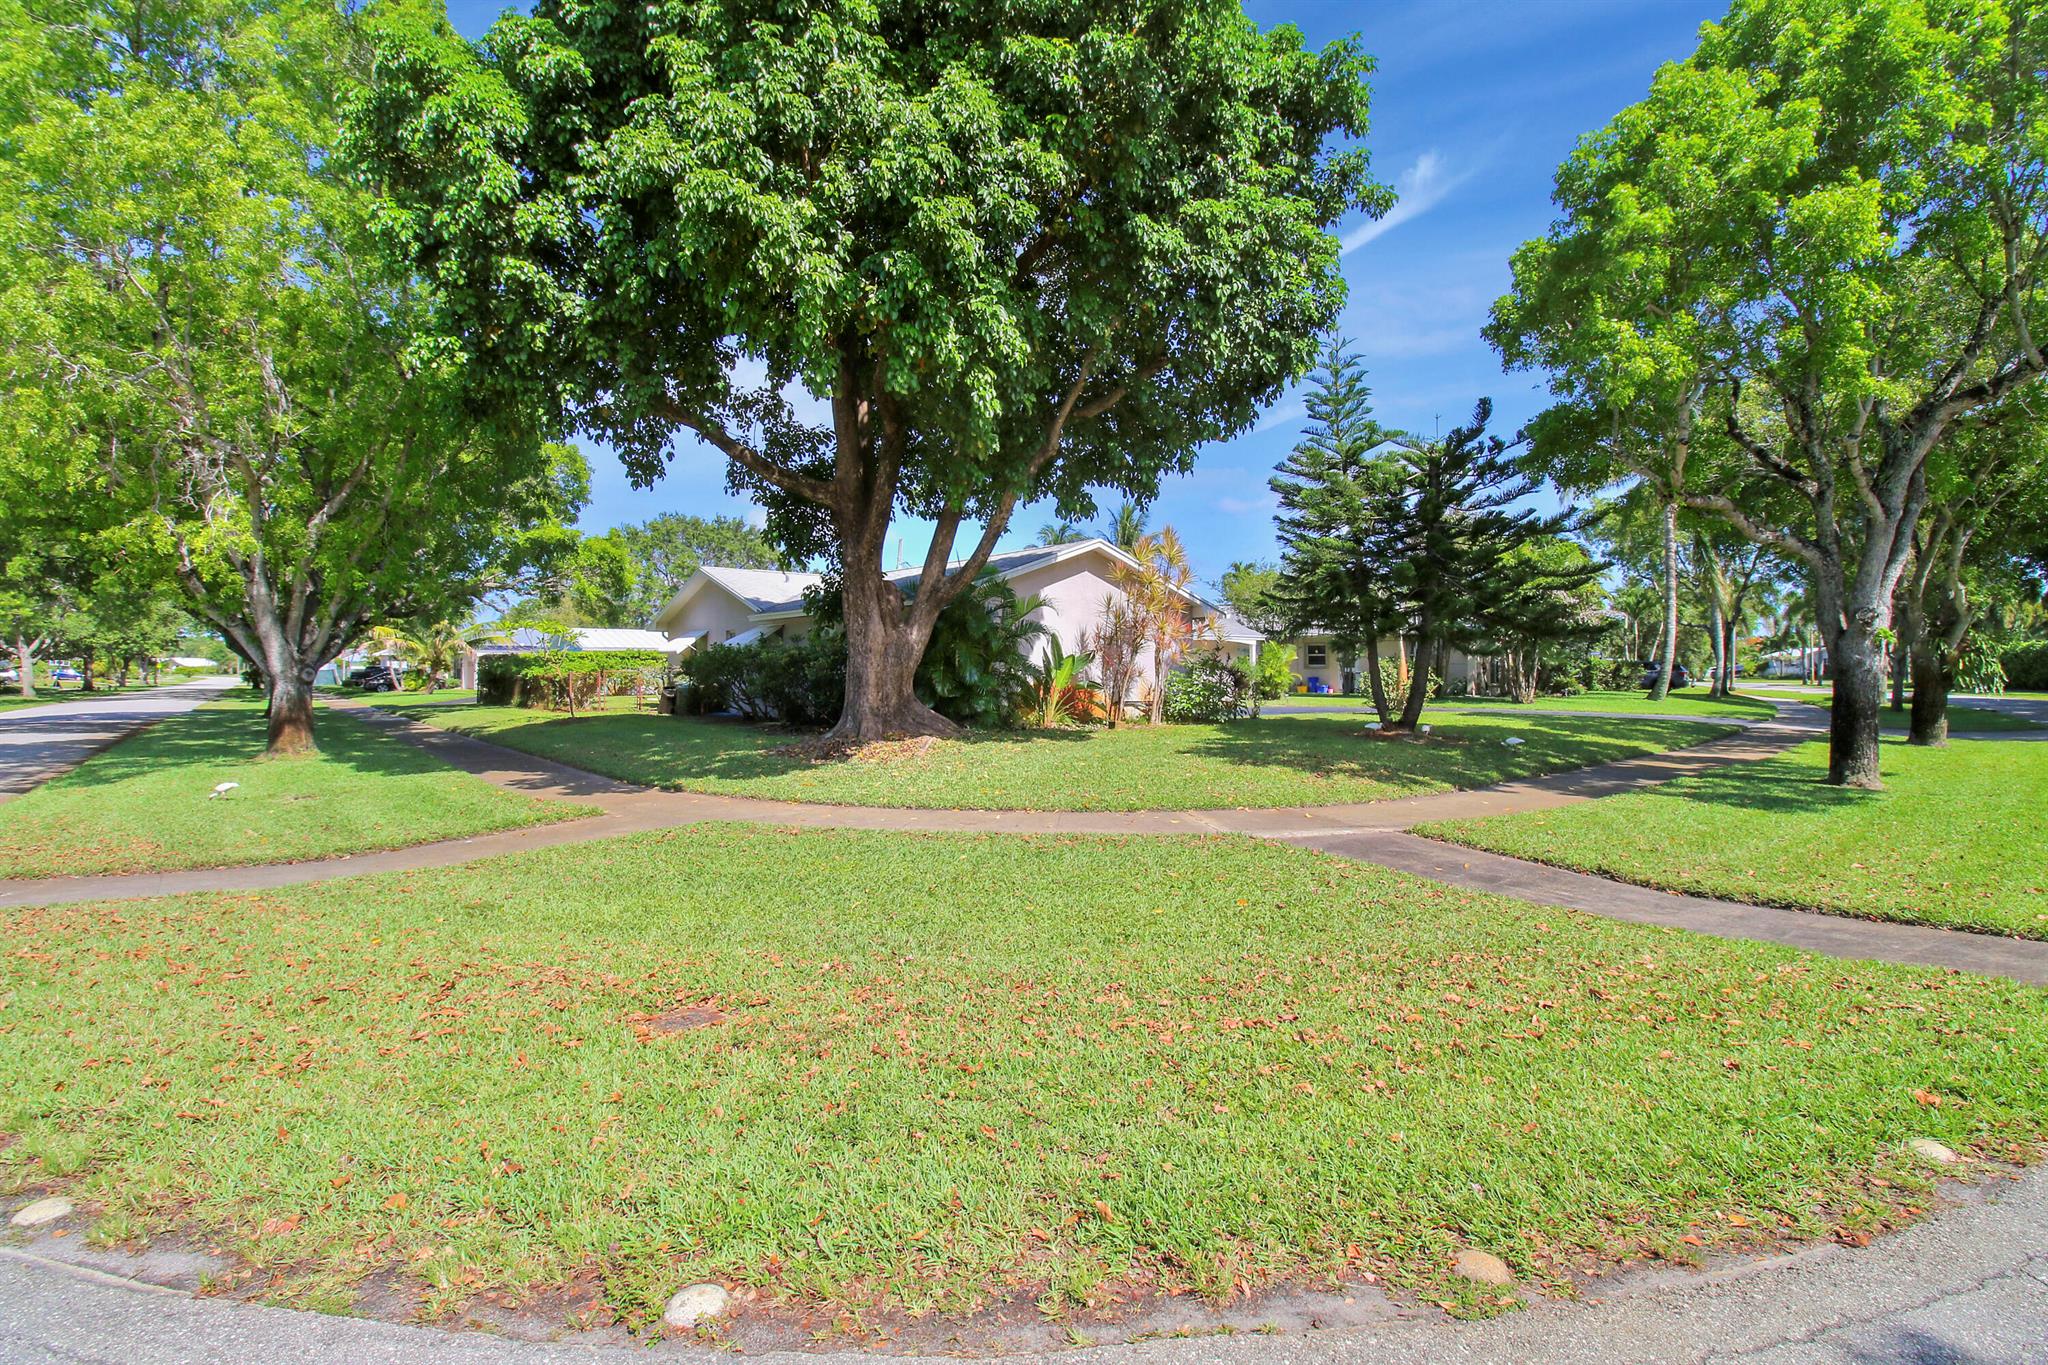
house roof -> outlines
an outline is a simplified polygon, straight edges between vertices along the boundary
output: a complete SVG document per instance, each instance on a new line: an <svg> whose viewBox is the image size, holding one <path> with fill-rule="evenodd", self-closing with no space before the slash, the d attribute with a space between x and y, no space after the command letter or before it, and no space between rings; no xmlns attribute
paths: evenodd
<svg viewBox="0 0 2048 1365"><path fill-rule="evenodd" d="M803 590L821 583L822 575L816 573L750 569L705 565L698 571L758 612L801 607Z"/></svg>
<svg viewBox="0 0 2048 1365"><path fill-rule="evenodd" d="M808 615L803 599L804 590L822 581L822 574L702 566L661 611L657 620L673 616L697 590L701 580L714 583L749 607L756 619L769 620ZM1135 571L1139 562L1119 546L1099 538L1089 538L1048 546L1035 546L992 553L984 568L1004 578L1099 551ZM1263 635L1216 604L1188 590L1184 595L1216 615L1219 634L1226 640L1244 642L1264 639ZM892 570L884 576L898 585L913 581L922 573L922 565ZM957 559L948 565L950 571L965 562Z"/></svg>
<svg viewBox="0 0 2048 1365"><path fill-rule="evenodd" d="M571 630L567 648L576 651L634 651L677 652L689 646L690 640L673 641L661 631L641 629L577 627ZM548 633L532 628L518 628L510 632L504 643L487 645L476 652L481 654L526 652L546 647L549 641Z"/></svg>

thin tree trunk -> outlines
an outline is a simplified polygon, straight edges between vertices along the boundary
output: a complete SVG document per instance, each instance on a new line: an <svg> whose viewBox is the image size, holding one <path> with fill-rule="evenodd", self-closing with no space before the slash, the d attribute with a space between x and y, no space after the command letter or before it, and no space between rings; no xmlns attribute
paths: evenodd
<svg viewBox="0 0 2048 1365"><path fill-rule="evenodd" d="M1667 502L1663 508L1662 533L1664 564L1663 602L1664 616L1663 629L1659 649L1659 671L1648 695L1652 700L1663 701L1668 694L1675 664L1679 616L1678 598L1677 507L1676 502Z"/></svg>
<svg viewBox="0 0 2048 1365"><path fill-rule="evenodd" d="M1418 724L1427 699L1429 670L1418 666L1412 672L1401 715L1392 728L1401 733L1412 732ZM1417 663L1427 658L1434 642L1432 636L1434 623L1426 616L1417 623Z"/></svg>
<svg viewBox="0 0 2048 1365"><path fill-rule="evenodd" d="M1390 721L1393 715L1380 670L1379 643L1377 637L1368 637L1365 647L1370 694L1378 721L1384 728Z"/></svg>
<svg viewBox="0 0 2048 1365"><path fill-rule="evenodd" d="M35 648L25 636L17 635L14 644L19 676L18 688L21 697L32 700L37 695L34 683Z"/></svg>
<svg viewBox="0 0 2048 1365"><path fill-rule="evenodd" d="M1902 635L1890 656L1890 706L1893 711L1901 711L1905 705L1906 678L1909 669L1913 669L1917 678L1918 660L1914 657L1917 651L1907 645Z"/></svg>
<svg viewBox="0 0 2048 1365"><path fill-rule="evenodd" d="M1726 640L1723 627L1724 616L1719 595L1717 592L1711 605L1710 618L1713 659L1709 697L1720 697L1725 695Z"/></svg>
<svg viewBox="0 0 2048 1365"><path fill-rule="evenodd" d="M1394 638L1396 646L1396 689L1405 696L1410 682L1410 672L1405 634L1397 633Z"/></svg>

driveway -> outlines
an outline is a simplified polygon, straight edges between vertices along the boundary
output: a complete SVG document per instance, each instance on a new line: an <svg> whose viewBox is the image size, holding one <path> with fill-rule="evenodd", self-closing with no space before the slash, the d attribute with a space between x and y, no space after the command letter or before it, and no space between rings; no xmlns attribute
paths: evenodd
<svg viewBox="0 0 2048 1365"><path fill-rule="evenodd" d="M0 717L0 801L25 792L82 761L143 726L186 712L234 687L239 680L231 675L190 681L140 692L29 707Z"/></svg>

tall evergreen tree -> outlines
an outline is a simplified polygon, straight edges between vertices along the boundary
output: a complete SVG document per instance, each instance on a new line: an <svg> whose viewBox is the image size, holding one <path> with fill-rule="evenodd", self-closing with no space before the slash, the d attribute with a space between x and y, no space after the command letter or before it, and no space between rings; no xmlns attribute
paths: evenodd
<svg viewBox="0 0 2048 1365"><path fill-rule="evenodd" d="M1485 433L1491 416L1490 399L1479 400L1470 423L1402 455L1406 476L1401 512L1385 552L1399 612L1409 620L1418 641L1418 660L1431 660L1451 648L1470 650L1487 647L1505 635L1549 633L1557 624L1551 618L1604 569L1600 563L1529 552L1529 548L1564 533L1573 523L1568 512L1546 516L1514 505L1537 490L1537 482L1519 470L1502 438ZM1416 667L1395 729L1407 732L1418 723L1428 694L1430 669Z"/></svg>
<svg viewBox="0 0 2048 1365"><path fill-rule="evenodd" d="M1328 633L1340 654L1366 654L1372 698L1383 723L1391 719L1392 705L1379 678L1378 641L1403 626L1387 568L1390 540L1399 524L1401 465L1398 457L1374 451L1385 444L1389 434L1373 417L1363 360L1341 339L1330 340L1305 396L1309 427L1269 482L1280 503L1276 533L1283 552L1280 579L1272 595L1272 610L1290 633Z"/></svg>

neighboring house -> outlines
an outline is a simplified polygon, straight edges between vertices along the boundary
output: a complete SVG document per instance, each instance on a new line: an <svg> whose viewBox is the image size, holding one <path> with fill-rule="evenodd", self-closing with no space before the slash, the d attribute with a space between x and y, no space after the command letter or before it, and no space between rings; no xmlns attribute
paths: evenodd
<svg viewBox="0 0 2048 1365"><path fill-rule="evenodd" d="M460 669L459 687L475 689L479 660L492 655L529 653L552 647L574 652L593 651L642 651L678 655L688 648L688 644L671 639L660 631L637 629L583 627L570 630L566 638L552 637L543 632L529 628L514 629L505 641L466 650Z"/></svg>
<svg viewBox="0 0 2048 1365"><path fill-rule="evenodd" d="M1362 650L1354 657L1342 654L1329 635L1311 633L1284 640L1272 640L1267 647L1293 648L1291 666L1299 687L1314 693L1364 693L1369 691L1370 683L1366 676L1366 659ZM1463 651L1449 650L1443 671L1447 682L1471 682L1474 672L1473 659ZM1392 636L1382 639L1380 646L1382 660L1394 660L1398 641Z"/></svg>
<svg viewBox="0 0 2048 1365"><path fill-rule="evenodd" d="M655 617L657 630L689 646L724 643L743 644L774 635L798 639L812 628L802 593L822 580L817 574L704 566L686 582ZM1130 555L1106 540L1088 539L992 554L986 569L999 575L1022 600L1036 595L1043 603L1031 614L1069 654L1084 648L1109 602L1124 594L1116 579L1141 567ZM1234 658L1254 658L1263 635L1219 606L1191 592L1182 594L1201 626L1194 649L1219 650ZM914 582L922 570L910 567L887 575L900 585ZM1140 669L1140 691L1150 686L1152 671L1149 658Z"/></svg>

